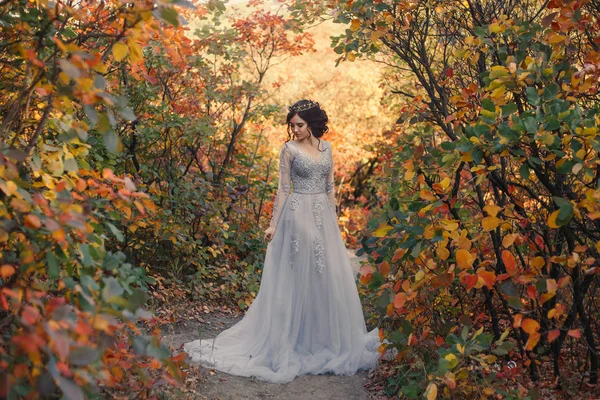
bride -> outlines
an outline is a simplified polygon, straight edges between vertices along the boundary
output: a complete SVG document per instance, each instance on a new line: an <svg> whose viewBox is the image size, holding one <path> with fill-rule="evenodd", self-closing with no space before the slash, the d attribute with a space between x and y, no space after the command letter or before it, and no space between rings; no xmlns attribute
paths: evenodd
<svg viewBox="0 0 600 400"><path fill-rule="evenodd" d="M320 139L327 130L328 117L317 101L301 100L290 107L287 117L289 140L281 149L279 185L270 226L265 232L265 239L269 240L259 292L242 320L213 339L192 341L183 346L192 361L228 373L278 383L291 382L297 375L331 373L341 375L351 375L362 369L372 369L377 365L379 340L376 330L367 332L350 262L337 223L334 190L332 153L330 143Z"/></svg>

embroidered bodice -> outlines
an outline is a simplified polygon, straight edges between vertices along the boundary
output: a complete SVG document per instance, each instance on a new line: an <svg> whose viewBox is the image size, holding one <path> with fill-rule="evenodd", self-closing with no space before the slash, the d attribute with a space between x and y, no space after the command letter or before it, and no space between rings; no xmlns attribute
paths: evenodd
<svg viewBox="0 0 600 400"><path fill-rule="evenodd" d="M270 226L273 227L277 226L278 217L292 189L294 193L303 194L313 194L326 193L328 196L332 205L334 204L333 161L330 144L322 139L321 144L323 149L318 157L313 157L309 154L302 151L298 145L292 141L286 143L281 150L279 170L280 174L279 181L279 185Z"/></svg>
<svg viewBox="0 0 600 400"><path fill-rule="evenodd" d="M316 193L325 193L327 190L327 178L332 167L332 163L331 150L328 143L324 144L324 149L316 159L308 154L297 149L296 154L292 160L291 165L291 179L294 192L299 193L311 194Z"/></svg>

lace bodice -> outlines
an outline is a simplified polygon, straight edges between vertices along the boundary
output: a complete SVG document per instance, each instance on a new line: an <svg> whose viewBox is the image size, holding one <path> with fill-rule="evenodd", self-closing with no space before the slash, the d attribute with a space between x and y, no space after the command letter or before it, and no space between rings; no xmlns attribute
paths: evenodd
<svg viewBox="0 0 600 400"><path fill-rule="evenodd" d="M278 217L284 204L292 188L294 193L305 194L310 194L327 193L332 207L335 203L333 176L333 161L330 144L322 140L321 142L323 150L318 157L312 157L307 153L303 152L295 142L291 141L286 143L282 149L280 155L280 169L279 185L270 226L273 227L277 226Z"/></svg>
<svg viewBox="0 0 600 400"><path fill-rule="evenodd" d="M327 191L327 178L332 167L332 163L331 150L328 144L324 144L324 150L320 154L318 158L314 158L307 154L299 150L291 162L291 179L293 186L293 191L297 193L303 193L307 194L318 193L323 193Z"/></svg>

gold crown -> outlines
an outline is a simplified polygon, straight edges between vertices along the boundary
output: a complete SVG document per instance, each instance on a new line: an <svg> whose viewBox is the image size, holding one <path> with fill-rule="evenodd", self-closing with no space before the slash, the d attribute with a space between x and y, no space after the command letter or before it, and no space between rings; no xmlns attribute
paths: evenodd
<svg viewBox="0 0 600 400"><path fill-rule="evenodd" d="M301 112L315 107L319 107L319 103L311 100L306 100L308 101L304 104L297 104L297 103L293 105L288 107L288 111L296 113Z"/></svg>

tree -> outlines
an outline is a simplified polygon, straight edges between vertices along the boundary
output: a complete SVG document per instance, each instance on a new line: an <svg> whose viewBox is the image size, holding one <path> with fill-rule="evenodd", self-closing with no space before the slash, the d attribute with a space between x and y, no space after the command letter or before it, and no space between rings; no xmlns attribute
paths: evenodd
<svg viewBox="0 0 600 400"><path fill-rule="evenodd" d="M333 41L336 50L347 61L367 54L390 67L386 79L399 111L397 146L390 151L389 200L364 247L371 263L363 268L362 281L367 284L382 325L382 333L399 351L399 359L424 362L429 376L412 375L412 367L404 365L390 381L397 391L451 394L458 390L471 395L484 395L491 378L515 376L505 369L496 374L491 366L501 356L529 369L532 380L539 379L539 366L551 357L555 377L565 377L560 362L568 336L582 341L572 350L589 358L589 383L598 383L598 335L596 295L599 277L598 172L598 65L597 6L588 1L510 2L482 1L353 1L345 3L327 3L335 21L349 25L346 33ZM297 3L309 20L323 11L304 2ZM409 76L411 84L399 84ZM473 362L480 367L467 369Z"/></svg>

